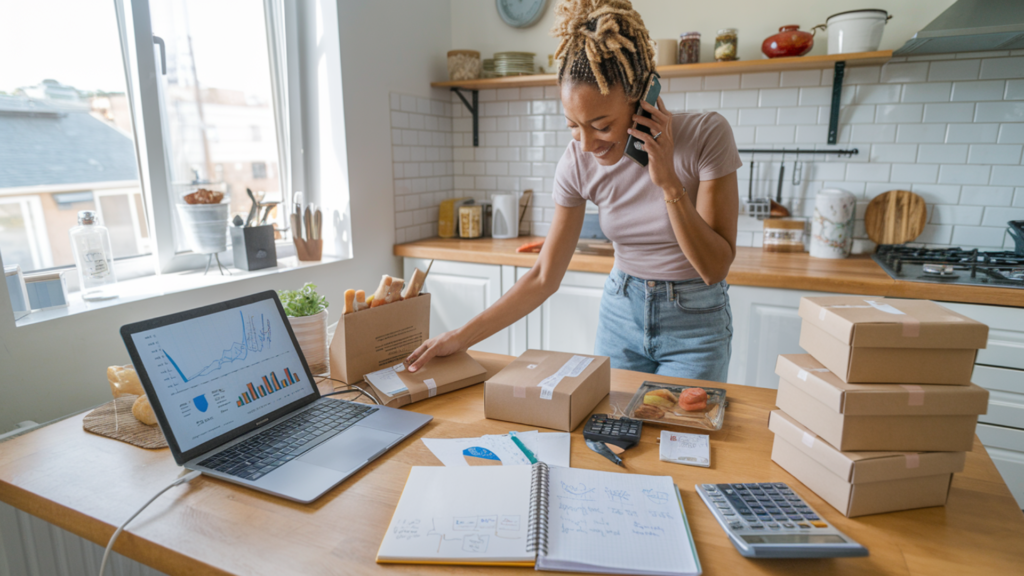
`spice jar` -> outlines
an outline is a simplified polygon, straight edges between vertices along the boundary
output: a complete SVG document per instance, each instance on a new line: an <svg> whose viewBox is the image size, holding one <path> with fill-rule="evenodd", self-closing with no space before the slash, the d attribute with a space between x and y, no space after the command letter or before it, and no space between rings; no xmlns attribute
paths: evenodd
<svg viewBox="0 0 1024 576"><path fill-rule="evenodd" d="M481 70L480 52L471 50L452 50L447 53L447 64L450 81L460 81L480 78Z"/></svg>
<svg viewBox="0 0 1024 576"><path fill-rule="evenodd" d="M770 218L763 221L763 250L767 252L805 252L804 239L806 224L805 220L784 218Z"/></svg>
<svg viewBox="0 0 1024 576"><path fill-rule="evenodd" d="M732 61L738 59L737 54L738 43L737 38L737 29L733 28L727 28L725 29L720 29L717 34L715 44L715 57L716 61Z"/></svg>
<svg viewBox="0 0 1024 576"><path fill-rule="evenodd" d="M701 36L700 32L693 31L680 35L677 64L687 64L698 63L700 60L700 44Z"/></svg>

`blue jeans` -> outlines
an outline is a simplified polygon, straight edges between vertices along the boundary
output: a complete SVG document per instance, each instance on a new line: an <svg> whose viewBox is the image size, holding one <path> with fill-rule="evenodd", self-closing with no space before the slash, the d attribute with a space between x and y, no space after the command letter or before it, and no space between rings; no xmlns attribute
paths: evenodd
<svg viewBox="0 0 1024 576"><path fill-rule="evenodd" d="M731 352L732 318L725 280L709 287L700 278L684 281L650 281L636 278L614 268L606 281L601 303L595 354L611 357L611 367L668 376L726 382Z"/></svg>

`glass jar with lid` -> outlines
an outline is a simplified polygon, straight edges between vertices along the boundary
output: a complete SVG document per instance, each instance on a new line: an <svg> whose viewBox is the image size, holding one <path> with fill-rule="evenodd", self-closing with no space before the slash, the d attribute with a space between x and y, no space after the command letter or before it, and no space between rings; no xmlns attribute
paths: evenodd
<svg viewBox="0 0 1024 576"><path fill-rule="evenodd" d="M715 57L716 61L732 61L738 59L738 31L734 28L726 28L719 30L716 36L715 47Z"/></svg>
<svg viewBox="0 0 1024 576"><path fill-rule="evenodd" d="M677 64L691 64L700 62L700 46L701 36L700 32L693 31L681 34L679 42Z"/></svg>

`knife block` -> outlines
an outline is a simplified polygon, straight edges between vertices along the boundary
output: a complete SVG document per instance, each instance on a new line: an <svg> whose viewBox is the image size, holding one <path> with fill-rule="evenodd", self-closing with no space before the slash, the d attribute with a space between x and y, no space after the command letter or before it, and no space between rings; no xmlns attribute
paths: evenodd
<svg viewBox="0 0 1024 576"><path fill-rule="evenodd" d="M311 240L304 240L300 238L293 238L296 248L297 256L300 261L320 261L322 257L323 239Z"/></svg>

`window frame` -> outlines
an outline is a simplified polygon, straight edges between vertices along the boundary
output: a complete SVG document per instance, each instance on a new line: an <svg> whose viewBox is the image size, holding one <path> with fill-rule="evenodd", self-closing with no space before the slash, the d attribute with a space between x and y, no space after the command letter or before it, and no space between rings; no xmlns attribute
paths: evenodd
<svg viewBox="0 0 1024 576"><path fill-rule="evenodd" d="M132 120L143 197L152 249L152 263L155 273L170 273L198 269L206 266L209 256L178 249L175 239L179 232L175 217L169 157L165 135L168 126L161 83L161 45L157 43L152 28L149 0L114 0L126 77L126 88ZM298 33L298 27L289 24L295 13L284 0L263 0L265 31L267 36L268 58L279 168L277 172L285 206L294 187L292 155L294 151L289 130L292 118L301 117L301 112L290 107L289 85L297 85L299 80L297 66L288 66L297 59L297 43L290 35ZM278 257L294 254L290 234L284 234L277 244Z"/></svg>

